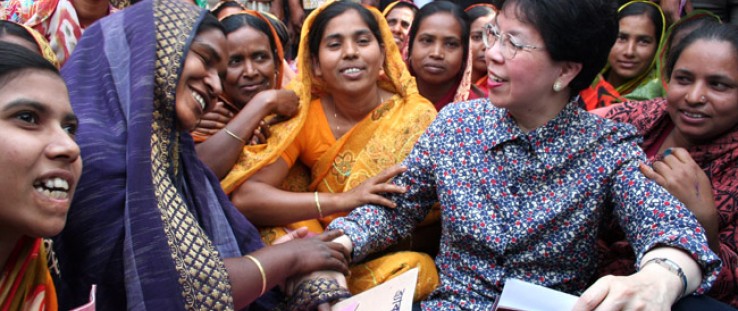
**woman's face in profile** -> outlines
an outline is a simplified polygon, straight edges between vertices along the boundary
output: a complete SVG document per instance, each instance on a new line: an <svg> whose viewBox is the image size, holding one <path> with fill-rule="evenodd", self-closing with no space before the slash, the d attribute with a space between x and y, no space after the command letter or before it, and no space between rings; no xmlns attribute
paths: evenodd
<svg viewBox="0 0 738 311"><path fill-rule="evenodd" d="M218 29L209 29L198 34L193 41L185 59L182 71L177 84L175 97L176 101L175 109L180 129L188 131L194 129L202 115L214 105L218 96L222 91L220 76L226 72L227 51L225 35Z"/></svg>
<svg viewBox="0 0 738 311"><path fill-rule="evenodd" d="M3 82L0 87L0 133L0 146L0 173L0 235L9 236L21 234L33 237L49 237L57 234L63 229L72 197L81 173L82 165L79 146L75 142L75 135L78 120L72 111L66 86L61 78L53 73L34 69L23 71Z"/></svg>
<svg viewBox="0 0 738 311"><path fill-rule="evenodd" d="M701 39L693 42L683 50L675 64L671 75L667 94L669 114L675 125L675 131L684 139L693 144L709 141L735 128L738 123L738 53L731 43L723 41Z"/></svg>

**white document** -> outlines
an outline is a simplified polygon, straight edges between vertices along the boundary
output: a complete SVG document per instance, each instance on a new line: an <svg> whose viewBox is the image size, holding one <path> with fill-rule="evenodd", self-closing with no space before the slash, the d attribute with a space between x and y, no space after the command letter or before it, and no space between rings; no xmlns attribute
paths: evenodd
<svg viewBox="0 0 738 311"><path fill-rule="evenodd" d="M332 311L412 311L412 302L418 276L418 268L414 268L398 276L372 288L364 292L342 301L332 306Z"/></svg>
<svg viewBox="0 0 738 311"><path fill-rule="evenodd" d="M496 301L494 310L529 311L571 311L578 297L573 295L516 279L507 279L502 292Z"/></svg>

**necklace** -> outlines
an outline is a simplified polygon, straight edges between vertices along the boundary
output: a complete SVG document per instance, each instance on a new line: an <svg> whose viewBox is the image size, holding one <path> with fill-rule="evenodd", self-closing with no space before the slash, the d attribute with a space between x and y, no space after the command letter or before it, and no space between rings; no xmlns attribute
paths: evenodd
<svg viewBox="0 0 738 311"><path fill-rule="evenodd" d="M333 102L334 113L333 113L336 131L336 132L340 132L340 128L338 116L337 111L337 106L335 102L335 100L331 99L332 104ZM354 119L347 116L343 117L348 120L352 125L352 126L356 124L358 122L354 120ZM384 100L380 92L378 90L377 94L378 92L379 101L377 105L381 105L384 101Z"/></svg>

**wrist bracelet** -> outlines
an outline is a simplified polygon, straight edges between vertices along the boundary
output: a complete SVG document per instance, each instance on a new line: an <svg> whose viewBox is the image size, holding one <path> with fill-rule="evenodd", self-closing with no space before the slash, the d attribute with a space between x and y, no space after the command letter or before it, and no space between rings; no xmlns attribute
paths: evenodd
<svg viewBox="0 0 738 311"><path fill-rule="evenodd" d="M264 268L258 259L251 255L246 255L243 257L250 259L257 267L261 275L262 280L262 284L261 293L258 295L261 296L265 293L267 284L267 281Z"/></svg>
<svg viewBox="0 0 738 311"><path fill-rule="evenodd" d="M671 272L676 274L680 279L682 283L683 287L682 293L678 298L685 297L688 286L687 279L681 267L675 262L667 258L661 257L655 257L657 258L652 258L648 260L644 263L640 265L639 270L640 270L645 266L652 262L657 264L665 268Z"/></svg>
<svg viewBox="0 0 738 311"><path fill-rule="evenodd" d="M314 193L314 198L316 207L319 213L319 217L322 218L324 217L323 214L320 204L319 200L318 193L316 190Z"/></svg>
<svg viewBox="0 0 738 311"><path fill-rule="evenodd" d="M224 132L229 135L243 144L246 144L246 141L231 131L226 127L223 128Z"/></svg>

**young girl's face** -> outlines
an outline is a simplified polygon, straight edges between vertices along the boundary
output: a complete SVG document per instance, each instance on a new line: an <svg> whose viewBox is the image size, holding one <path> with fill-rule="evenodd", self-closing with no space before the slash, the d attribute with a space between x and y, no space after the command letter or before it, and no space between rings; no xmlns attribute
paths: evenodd
<svg viewBox="0 0 738 311"><path fill-rule="evenodd" d="M61 78L53 73L32 69L18 73L0 86L0 144L0 163L2 175L0 184L0 235L6 237L25 235L33 237L49 237L57 234L63 229L74 191L81 174L82 162L79 149L74 137L77 127L77 119L72 111L66 86Z"/></svg>
<svg viewBox="0 0 738 311"><path fill-rule="evenodd" d="M419 27L413 43L410 60L413 71L419 84L423 83L431 85L443 85L449 83L454 83L462 68L464 49L462 38L462 27L452 14L445 12L438 13L428 16L419 23Z"/></svg>

